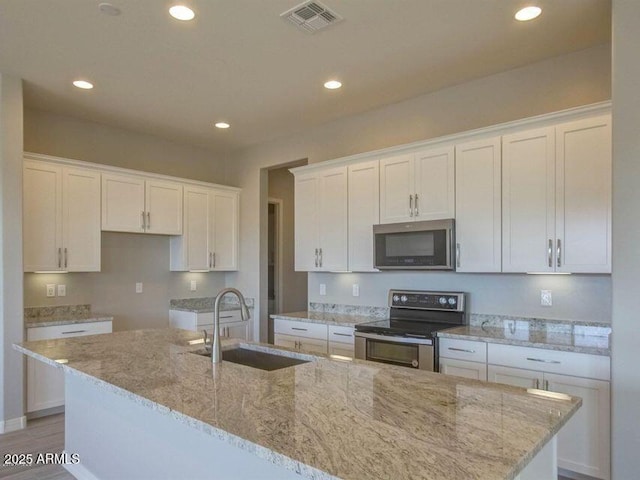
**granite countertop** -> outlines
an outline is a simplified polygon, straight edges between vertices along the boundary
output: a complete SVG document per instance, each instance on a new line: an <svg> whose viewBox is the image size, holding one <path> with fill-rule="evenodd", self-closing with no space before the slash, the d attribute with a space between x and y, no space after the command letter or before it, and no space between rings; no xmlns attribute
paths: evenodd
<svg viewBox="0 0 640 480"><path fill-rule="evenodd" d="M214 311L215 297L198 297L200 298L176 299L170 300L170 310L184 311L196 313L210 313ZM222 301L220 311L229 311L240 310L240 306L236 298L232 296L225 296ZM245 298L246 303L248 308L253 308L254 304L254 298Z"/></svg>
<svg viewBox="0 0 640 480"><path fill-rule="evenodd" d="M610 325L599 323L579 322L533 319L520 319L513 317L503 317L484 315L477 315L470 325L453 328L437 332L437 336L441 338L456 338L494 343L498 343L597 355L610 356Z"/></svg>
<svg viewBox="0 0 640 480"><path fill-rule="evenodd" d="M24 310L24 324L25 328L31 328L69 325L81 323L89 323L109 321L113 321L113 316L102 314L96 314L91 312L91 306L87 304L82 305L68 305L41 307L26 307Z"/></svg>
<svg viewBox="0 0 640 480"><path fill-rule="evenodd" d="M371 316L328 312L313 311L303 311L299 312L295 312L282 314L275 314L271 315L271 318L313 323L317 323L330 325L349 326L354 326L358 324L380 320L380 318Z"/></svg>
<svg viewBox="0 0 640 480"><path fill-rule="evenodd" d="M373 478L458 480L462 478L487 479L513 479L578 409L581 403L579 398L471 380L429 372L358 360L344 361L307 356L312 362L270 372L222 361L213 371L210 359L187 353L202 347L199 333L173 329L156 329L45 341L26 342L13 347L30 356L91 382L98 388L106 389L279 465L313 479L364 479ZM246 348L273 350L272 346L241 343ZM223 340L223 349L238 344L236 339ZM55 359L66 359L64 365Z"/></svg>

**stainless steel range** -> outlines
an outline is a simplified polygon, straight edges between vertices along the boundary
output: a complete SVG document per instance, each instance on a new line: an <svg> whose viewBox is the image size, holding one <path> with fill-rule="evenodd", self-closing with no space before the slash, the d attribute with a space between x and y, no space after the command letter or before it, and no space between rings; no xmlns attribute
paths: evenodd
<svg viewBox="0 0 640 480"><path fill-rule="evenodd" d="M368 360L426 370L438 371L438 357L436 331L466 324L465 303L465 294L461 292L443 292L400 290L390 290L389 295L390 319L360 324L355 326L355 358Z"/></svg>

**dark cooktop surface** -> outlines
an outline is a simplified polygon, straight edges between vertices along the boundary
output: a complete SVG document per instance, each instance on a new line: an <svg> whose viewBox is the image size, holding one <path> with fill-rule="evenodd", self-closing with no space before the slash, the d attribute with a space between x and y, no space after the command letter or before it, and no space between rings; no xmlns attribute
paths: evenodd
<svg viewBox="0 0 640 480"><path fill-rule="evenodd" d="M449 328L455 327L460 325L443 322L435 322L427 320L416 320L396 319L392 318L378 321L359 324L355 326L355 331L366 333L372 333L384 335L423 338L433 338L435 332Z"/></svg>

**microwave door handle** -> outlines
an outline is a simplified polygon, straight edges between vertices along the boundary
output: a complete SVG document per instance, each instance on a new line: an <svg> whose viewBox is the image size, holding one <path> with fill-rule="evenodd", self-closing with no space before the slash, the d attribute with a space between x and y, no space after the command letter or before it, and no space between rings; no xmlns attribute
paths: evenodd
<svg viewBox="0 0 640 480"><path fill-rule="evenodd" d="M412 217L413 217L413 196L411 193L409 196L409 216Z"/></svg>

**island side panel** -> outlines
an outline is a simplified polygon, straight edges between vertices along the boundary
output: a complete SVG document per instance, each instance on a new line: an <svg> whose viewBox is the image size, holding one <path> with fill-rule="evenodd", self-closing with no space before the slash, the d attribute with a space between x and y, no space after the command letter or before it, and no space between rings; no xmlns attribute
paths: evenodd
<svg viewBox="0 0 640 480"><path fill-rule="evenodd" d="M514 480L556 480L558 476L557 449L557 436L554 436L535 456Z"/></svg>
<svg viewBox="0 0 640 480"><path fill-rule="evenodd" d="M124 478L157 480L181 478L206 479L217 479L259 478L267 480L299 480L301 476L292 471L273 464L266 460L187 425L172 417L169 411L161 411L141 404L76 375L67 373L65 377L66 402L65 423L65 452L69 455L78 454L81 462L76 465L66 465L67 470L79 480L120 480Z"/></svg>

